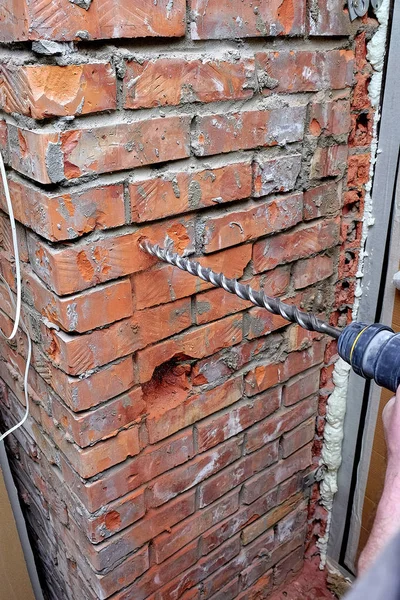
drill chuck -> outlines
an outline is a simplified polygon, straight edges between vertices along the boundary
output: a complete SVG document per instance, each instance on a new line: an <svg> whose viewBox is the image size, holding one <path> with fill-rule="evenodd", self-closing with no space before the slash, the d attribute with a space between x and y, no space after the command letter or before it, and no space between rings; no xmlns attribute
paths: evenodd
<svg viewBox="0 0 400 600"><path fill-rule="evenodd" d="M395 392L400 384L400 334L396 334L391 328L381 324L374 324L370 325L363 323L353 322L344 329L338 340L338 353L350 365L357 374L367 379L374 379L377 384Z"/></svg>

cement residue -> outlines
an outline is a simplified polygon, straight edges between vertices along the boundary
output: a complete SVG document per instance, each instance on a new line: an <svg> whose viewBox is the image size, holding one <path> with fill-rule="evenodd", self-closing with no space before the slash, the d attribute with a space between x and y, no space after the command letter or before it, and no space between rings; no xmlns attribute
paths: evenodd
<svg viewBox="0 0 400 600"><path fill-rule="evenodd" d="M348 387L348 380L351 367L340 358L335 365L333 377L335 388L328 401L326 424L324 432L324 443L321 455L321 463L327 468L320 486L321 503L328 511L328 517L325 535L318 540L321 557L320 569L325 568L332 515L333 498L337 491L337 479L338 471L342 461L342 446ZM386 51L387 32L390 4L390 0L383 0L382 6L375 12L379 22L379 27L368 45L368 52L367 57L374 70L369 89L370 101L375 110L373 126L373 136L371 144L371 158L369 180L366 186L365 204L360 255L357 274L357 284L352 316L353 320L357 319L361 296L363 292L362 287L363 270L366 255L364 250L369 228L375 223L372 214L372 199L371 192L378 145L378 126L380 119L380 102L383 70Z"/></svg>

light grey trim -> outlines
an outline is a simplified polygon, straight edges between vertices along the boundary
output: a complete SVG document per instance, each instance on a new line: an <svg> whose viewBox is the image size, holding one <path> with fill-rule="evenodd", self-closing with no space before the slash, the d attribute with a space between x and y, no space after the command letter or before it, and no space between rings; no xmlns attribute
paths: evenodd
<svg viewBox="0 0 400 600"><path fill-rule="evenodd" d="M8 494L15 520L29 575L36 600L44 600L39 581L35 564L32 550L28 536L24 519L20 505L16 488L12 476L4 446L4 442L0 442L0 464L3 474L5 484Z"/></svg>
<svg viewBox="0 0 400 600"><path fill-rule="evenodd" d="M375 222L368 235L366 247L367 254L364 265L363 294L360 305L358 320L370 323L375 321L385 250L385 242L390 225L390 216L395 180L400 137L399 98L398 67L400 60L400 2L394 2L393 16L386 78L379 138L378 154L376 164L372 195L373 215ZM333 506L331 532L328 548L328 556L338 562L342 544L353 469L353 463L365 385L365 381L352 373L349 381L347 412L344 427L343 461L338 474L338 489ZM352 566L355 560L351 558Z"/></svg>

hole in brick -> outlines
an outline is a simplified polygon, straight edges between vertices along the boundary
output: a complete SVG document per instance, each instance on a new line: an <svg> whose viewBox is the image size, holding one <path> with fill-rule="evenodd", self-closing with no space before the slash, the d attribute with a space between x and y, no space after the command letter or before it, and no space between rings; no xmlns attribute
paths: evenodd
<svg viewBox="0 0 400 600"><path fill-rule="evenodd" d="M190 376L192 368L189 362L190 358L185 355L177 355L170 360L156 367L151 380L143 386L143 393L147 411L153 418L181 404L187 397L191 391L192 387Z"/></svg>
<svg viewBox="0 0 400 600"><path fill-rule="evenodd" d="M347 251L345 254L345 264L348 265L352 263L355 259L355 254L352 252Z"/></svg>

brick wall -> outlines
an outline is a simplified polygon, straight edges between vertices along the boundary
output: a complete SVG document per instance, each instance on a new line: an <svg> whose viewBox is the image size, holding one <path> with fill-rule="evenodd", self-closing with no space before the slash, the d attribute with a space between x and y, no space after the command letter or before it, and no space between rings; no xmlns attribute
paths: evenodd
<svg viewBox="0 0 400 600"><path fill-rule="evenodd" d="M145 3L134 0L3 0L0 10L1 63L0 68L0 146L6 160L19 234L23 279L24 317L34 342L33 367L30 372L31 417L25 426L8 439L7 447L34 546L46 597L55 600L253 599L265 597L301 565L307 536L309 553L314 552L314 539L324 528L324 515L318 504L318 487L305 488L302 478L318 464L324 409L336 347L325 338L309 333L144 254L137 243L144 236L162 244L171 239L177 252L198 257L201 263L343 324L349 318L360 239L363 185L368 176L371 113L365 89L369 75L364 49L373 20L358 23L357 45L341 0L313 0L307 10L305 0L229 0L157 0ZM5 428L23 415L22 376L27 342L22 332L14 344L0 344L1 412ZM1 212L1 273L14 285L8 216ZM0 288L0 326L9 329L12 312L4 289Z"/></svg>

